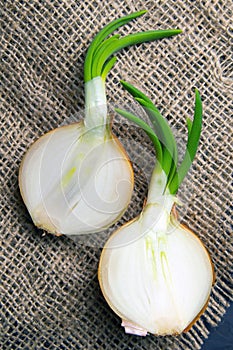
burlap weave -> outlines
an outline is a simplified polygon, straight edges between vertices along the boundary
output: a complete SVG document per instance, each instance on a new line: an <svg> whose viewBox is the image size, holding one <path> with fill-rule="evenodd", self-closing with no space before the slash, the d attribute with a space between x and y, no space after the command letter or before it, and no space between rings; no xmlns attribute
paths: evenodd
<svg viewBox="0 0 233 350"><path fill-rule="evenodd" d="M146 349L200 349L211 328L219 323L232 297L232 240L230 203L232 198L232 78L232 4L230 0L188 1L127 1L28 0L1 0L2 15L1 24L2 34L0 43L2 51L1 79L2 87L1 114L1 131L3 135L1 143L1 224L0 319L0 349ZM131 99L119 85L119 79L124 79L139 87L150 96L180 135L185 131L185 118L193 115L193 87L197 87L202 95L204 106L204 118L201 142L192 170L180 191L183 201L188 203L181 219L202 238L210 253L216 269L216 280L206 312L189 332L180 336L155 337L151 335L144 338L124 334L119 318L108 307L101 294L97 278L97 269L101 248L94 237L76 243L69 238L44 235L42 231L34 227L20 196L17 179L20 161L30 144L45 132L66 122L72 116L80 119L84 108L83 63L87 47L96 32L111 20L134 11L147 8L150 12L119 31L123 34L143 30L165 28L182 28L184 33L176 37L130 48L118 54L118 62L107 79L107 93L109 106L125 106L131 104ZM118 225L140 213L147 189L147 179L143 174L148 162L141 163L137 161L138 154L130 144L135 142L142 147L144 161L151 150L151 144L143 132L117 117L113 130L124 142L134 164L136 182L133 198L129 208Z"/></svg>

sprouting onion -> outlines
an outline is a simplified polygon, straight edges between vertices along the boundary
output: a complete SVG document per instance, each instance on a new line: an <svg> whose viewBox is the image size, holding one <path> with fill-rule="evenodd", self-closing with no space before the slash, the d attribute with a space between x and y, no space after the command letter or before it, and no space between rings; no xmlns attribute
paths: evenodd
<svg viewBox="0 0 233 350"><path fill-rule="evenodd" d="M178 155L176 142L169 125L149 99L137 89L128 83L122 82L124 87L144 109L152 122L153 128L133 114L120 109L115 109L118 113L140 126L148 135L153 143L156 152L157 160L150 182L147 201L140 215L116 231L109 239L105 245L101 255L99 267L99 281L104 296L109 305L121 318L126 332L145 336L148 332L157 335L165 335L178 334L189 329L204 310L207 304L214 278L213 266L209 255L200 239L190 230L179 222L172 209L177 200L176 194L181 183L188 171L196 153L200 137L202 122L202 102L198 91L196 89L195 112L193 122L188 118L188 138L186 150L183 160L178 167Z"/></svg>
<svg viewBox="0 0 233 350"><path fill-rule="evenodd" d="M100 231L110 226L123 214L130 200L133 187L133 174L130 162L125 151L117 138L113 135L110 125L110 119L108 115L105 88L105 80L107 75L116 61L114 54L121 49L131 45L154 40L175 35L181 32L177 29L171 30L147 31L128 35L121 38L118 34L110 36L117 28L142 15L147 11L143 10L116 20L105 26L94 38L87 52L84 67L85 95L85 117L83 121L70 125L61 127L51 131L40 138L29 148L21 164L19 175L19 183L21 194L35 225L53 234L60 234L73 235Z"/></svg>

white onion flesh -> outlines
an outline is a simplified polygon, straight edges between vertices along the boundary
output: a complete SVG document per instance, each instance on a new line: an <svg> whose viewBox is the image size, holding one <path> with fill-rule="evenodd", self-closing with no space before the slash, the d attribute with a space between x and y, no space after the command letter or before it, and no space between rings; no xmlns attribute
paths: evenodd
<svg viewBox="0 0 233 350"><path fill-rule="evenodd" d="M26 154L20 168L19 181L22 197L36 226L55 234L73 235L100 231L114 223L124 212L130 200L133 187L133 174L129 160L120 143L110 132L105 131L104 137L93 129L88 130L82 122L58 128L44 135L33 144Z"/></svg>
<svg viewBox="0 0 233 350"><path fill-rule="evenodd" d="M140 216L115 232L106 243L101 256L99 268L99 281L104 296L110 306L122 319L127 332L145 336L147 332L158 335L179 334L187 328L202 310L208 301L213 281L213 269L209 255L200 240L193 233L183 226L179 225L175 220L164 219L167 223L167 228L159 230L158 221L151 225L146 224L147 230L144 224L152 214L151 207L147 214L147 206ZM158 209L154 207L155 215Z"/></svg>

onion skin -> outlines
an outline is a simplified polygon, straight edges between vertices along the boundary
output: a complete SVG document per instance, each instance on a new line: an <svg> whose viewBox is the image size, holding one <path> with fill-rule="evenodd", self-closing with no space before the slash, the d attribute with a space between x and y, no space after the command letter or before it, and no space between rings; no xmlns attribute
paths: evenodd
<svg viewBox="0 0 233 350"><path fill-rule="evenodd" d="M143 323L140 323L140 321L136 322L132 319L128 319L126 314L115 305L118 303L114 303L114 297L109 295L109 287L107 286L109 282L105 281L106 275L105 270L108 269L108 264L110 264L110 257L105 259L105 254L112 254L106 252L116 249L121 249L121 247L117 248L108 248L109 244L111 247L111 240L119 234L119 231L132 225L138 220L139 220L140 216L132 220L128 223L119 229L110 237L105 246L102 252L99 265L98 274L99 283L104 297L109 305L116 314L123 320L127 322L132 325L132 332L127 331L127 333L137 334L142 336L150 333L156 335L176 335L189 331L192 326L199 318L206 308L209 300L210 291L211 287L214 282L215 278L214 269L210 256L207 250L204 246L200 239L189 229L185 225L179 224L176 218L171 213L171 222L176 225L182 230L185 230L185 232L195 238L195 241L199 243L203 250L205 257L208 261L210 271L211 275L211 280L209 285L207 289L209 289L204 301L197 313L192 318L188 324L185 324L180 330L174 329L175 330L167 329L157 329L157 331L148 330ZM121 272L119 271L117 266L115 266L115 275L119 276ZM137 289L140 289L139 283L135 289L135 293L137 293ZM125 292L127 295L127 287L125 284ZM137 276L137 271L135 271L135 279ZM125 263L125 269L127 269L127 265ZM156 299L156 292L154 296ZM138 327L138 333L136 332ZM144 335L143 332L143 328L144 330ZM174 213L174 206L173 211Z"/></svg>

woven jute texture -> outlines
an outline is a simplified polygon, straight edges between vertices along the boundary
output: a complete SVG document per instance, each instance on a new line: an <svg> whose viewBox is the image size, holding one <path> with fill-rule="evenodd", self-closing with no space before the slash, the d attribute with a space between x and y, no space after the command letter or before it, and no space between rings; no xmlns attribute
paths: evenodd
<svg viewBox="0 0 233 350"><path fill-rule="evenodd" d="M219 323L232 297L232 238L230 205L232 197L231 177L232 173L232 29L230 25L232 18L232 4L230 0L190 1L174 1L98 0L94 1L60 0L1 0L1 49L2 53L1 74L2 91L1 104L1 209L0 334L0 349L7 349L167 349L200 349L211 328ZM210 253L215 267L216 279L206 311L189 332L179 336L158 337L151 335L144 338L125 334L119 319L110 309L103 298L98 284L97 271L101 247L96 237L74 241L66 237L56 237L46 234L34 226L20 196L17 177L20 163L28 147L42 134L69 121L74 116L78 121L83 117L84 101L83 64L87 47L98 30L114 19L144 8L148 10L147 14L118 30L122 34L151 29L181 28L184 32L178 36L126 49L117 54L118 61L107 79L107 99L110 107L132 106L132 100L119 84L120 78L133 83L150 97L180 136L185 135L185 119L193 115L194 87L198 88L203 99L204 111L203 129L199 148L191 171L181 187L179 194L185 204L180 217L203 241ZM104 238L118 226L140 213L146 195L148 182L145 170L148 165L147 156L153 153L151 143L143 132L115 115L113 125L114 132L122 140L132 160L135 173L135 189L129 208L121 220L105 234ZM141 146L141 154L136 148Z"/></svg>

